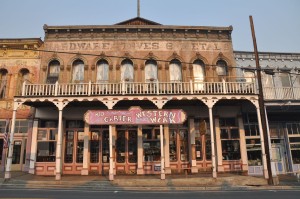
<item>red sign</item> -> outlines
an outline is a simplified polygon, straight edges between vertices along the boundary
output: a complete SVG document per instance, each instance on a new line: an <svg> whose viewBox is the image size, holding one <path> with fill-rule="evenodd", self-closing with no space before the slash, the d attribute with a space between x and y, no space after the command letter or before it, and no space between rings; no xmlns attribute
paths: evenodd
<svg viewBox="0 0 300 199"><path fill-rule="evenodd" d="M180 109L162 110L150 109L152 110L143 110L139 107L133 107L128 110L90 110L85 113L84 118L85 122L91 125L104 125L108 124L121 125L128 124L132 125L137 124L179 124L183 123L186 119L186 115L184 111Z"/></svg>

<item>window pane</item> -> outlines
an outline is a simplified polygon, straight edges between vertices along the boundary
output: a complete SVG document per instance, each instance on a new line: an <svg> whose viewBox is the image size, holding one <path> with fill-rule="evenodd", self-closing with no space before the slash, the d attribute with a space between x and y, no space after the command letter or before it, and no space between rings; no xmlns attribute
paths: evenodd
<svg viewBox="0 0 300 199"><path fill-rule="evenodd" d="M170 136L169 134L170 138L169 145L170 161L172 162L176 162L177 160L177 148L176 135L176 131L174 130L170 130Z"/></svg>
<svg viewBox="0 0 300 199"><path fill-rule="evenodd" d="M125 163L125 140L126 142L125 137L125 131L119 131L117 132L116 149L116 153L117 157L116 158L118 163Z"/></svg>
<svg viewBox="0 0 300 199"><path fill-rule="evenodd" d="M84 65L83 61L79 60L76 60L73 64L73 74L72 78L73 82L83 82L84 78Z"/></svg>
<svg viewBox="0 0 300 199"><path fill-rule="evenodd" d="M65 163L72 163L73 161L73 147L74 135L74 131L67 131L66 134L66 138L65 153Z"/></svg>
<svg viewBox="0 0 300 199"><path fill-rule="evenodd" d="M146 82L151 81L156 81L157 79L157 64L155 60L148 60L146 61L145 72L145 78Z"/></svg>
<svg viewBox="0 0 300 199"><path fill-rule="evenodd" d="M56 158L56 153L55 155L56 149L56 142L38 142L37 145L37 162L55 162Z"/></svg>
<svg viewBox="0 0 300 199"><path fill-rule="evenodd" d="M221 60L220 59L217 63L217 69L216 67L217 75L222 76L226 76L227 74L227 65L225 61Z"/></svg>
<svg viewBox="0 0 300 199"><path fill-rule="evenodd" d="M98 163L99 161L99 157L100 141L99 143L100 133L97 131L95 131L91 133L90 148L90 162L93 163Z"/></svg>
<svg viewBox="0 0 300 199"><path fill-rule="evenodd" d="M38 130L37 136L37 140L41 140L45 141L48 140L47 135L47 130Z"/></svg>
<svg viewBox="0 0 300 199"><path fill-rule="evenodd" d="M193 64L193 68L194 78L195 82L203 82L204 80L205 74L204 63L200 60L196 60Z"/></svg>
<svg viewBox="0 0 300 199"><path fill-rule="evenodd" d="M22 142L20 141L16 141L14 142L13 151L12 160L12 164L20 164L21 152L21 148Z"/></svg>
<svg viewBox="0 0 300 199"><path fill-rule="evenodd" d="M107 82L109 78L108 72L109 74L109 66L107 61L105 60L100 60L99 62L98 60L97 67L97 82Z"/></svg>
<svg viewBox="0 0 300 199"><path fill-rule="evenodd" d="M210 137L206 136L205 144L206 156L206 160L211 160L212 155L210 154L212 154L211 151L211 142Z"/></svg>
<svg viewBox="0 0 300 199"><path fill-rule="evenodd" d="M128 149L129 163L136 163L137 161L137 132L135 131L129 131Z"/></svg>
<svg viewBox="0 0 300 199"><path fill-rule="evenodd" d="M134 73L133 64L131 60L125 59L127 60L122 61L121 68L121 81L133 81L134 77Z"/></svg>
<svg viewBox="0 0 300 199"><path fill-rule="evenodd" d="M187 161L189 160L188 151L188 132L185 130L180 130L179 134L180 140L180 160L183 161Z"/></svg>
<svg viewBox="0 0 300 199"><path fill-rule="evenodd" d="M240 160L240 147L239 140L222 140L222 152L223 160Z"/></svg>
<svg viewBox="0 0 300 199"><path fill-rule="evenodd" d="M280 76L281 81L282 85L282 87L290 87L291 85L290 78L288 73L281 73Z"/></svg>
<svg viewBox="0 0 300 199"><path fill-rule="evenodd" d="M291 153L292 151L292 156L293 164L300 164L300 149L296 150L292 150Z"/></svg>
<svg viewBox="0 0 300 199"><path fill-rule="evenodd" d="M59 61L55 60L56 61L51 61L49 65L49 72L48 77L58 77L59 75L60 69L60 65Z"/></svg>
<svg viewBox="0 0 300 199"><path fill-rule="evenodd" d="M108 163L109 161L109 131L106 130L102 132L103 136L102 134L102 159L103 163Z"/></svg>
<svg viewBox="0 0 300 199"><path fill-rule="evenodd" d="M84 141L80 140L77 142L76 158L76 163L83 163L83 155L84 145Z"/></svg>
<svg viewBox="0 0 300 199"><path fill-rule="evenodd" d="M50 131L49 140L56 140L57 135L58 131L57 129L51 129L50 128L49 133Z"/></svg>
<svg viewBox="0 0 300 199"><path fill-rule="evenodd" d="M182 76L181 65L180 61L176 60L172 60L170 63L169 69L170 75L170 81L178 82L182 81Z"/></svg>

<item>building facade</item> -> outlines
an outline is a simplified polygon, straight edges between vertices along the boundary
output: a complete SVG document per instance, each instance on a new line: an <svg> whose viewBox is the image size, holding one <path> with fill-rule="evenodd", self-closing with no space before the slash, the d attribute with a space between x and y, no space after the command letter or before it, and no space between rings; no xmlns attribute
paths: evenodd
<svg viewBox="0 0 300 199"><path fill-rule="evenodd" d="M236 172L253 175L263 175L267 178L266 155L258 102L258 94L253 53L247 52L233 51L231 35L232 27L174 26L167 26L138 17L114 25L104 26L44 26L45 34L44 44L39 45L39 57L37 76L29 81L25 81L19 94L15 94L12 104L12 123L16 124L18 110L25 105L33 108L31 131L27 147L29 173L40 175L53 175L59 180L62 175L108 175L112 181L114 175L127 174L160 174L163 180L165 174L211 172L214 178L220 172ZM283 90L297 91L296 87L281 90L274 84L273 88L268 88L270 80L264 76L264 90L268 114L272 147L272 151L276 156L288 154L286 162L276 161L277 172L299 170L298 129L299 121L291 119L299 113L293 108L294 113L290 113L281 108L292 103L297 107L297 98L281 100ZM133 107L139 107L145 117L151 118L152 124L138 123L128 124L124 114ZM99 116L106 111L112 115L100 124L94 124L85 119L87 111L99 110ZM174 124L167 111L179 109L184 112L186 119L180 124ZM16 145L11 145L6 171L8 178ZM299 54L292 54L280 60L299 65ZM269 58L261 57L267 62L283 55L268 53ZM278 122L282 114L290 115L290 120ZM17 131L12 127L11 138L17 139ZM266 69L269 73L274 66L270 64ZM296 67L292 67L293 72L298 72ZM289 65L283 69L289 71ZM170 121L165 124L159 121ZM288 127L292 133L287 132ZM276 96L271 95L278 92Z"/></svg>
<svg viewBox="0 0 300 199"><path fill-rule="evenodd" d="M300 93L300 78L299 74L300 60L300 53L276 53L263 52L259 53L259 61L262 68L262 75L263 89L269 129L270 143L272 156L271 160L275 167L277 174L282 174L299 172L300 144L299 120L300 112L299 107ZM260 146L252 143L260 143L254 140L258 139L257 121L253 120L255 112L254 110L248 112L248 119L244 123L246 131L246 140L249 166L251 165L249 172L251 174L256 174L261 173L260 167L257 163L256 160L259 155ZM256 77L255 62L254 53L248 52L234 51L237 67L240 68L245 68L237 72L240 74L249 77Z"/></svg>
<svg viewBox="0 0 300 199"><path fill-rule="evenodd" d="M5 165L7 152L4 139L5 135L5 131L9 131L11 124L11 120L13 112L13 102L14 96L20 96L22 91L22 86L24 81L33 82L38 82L39 80L40 61L39 52L26 50L29 48L37 49L43 44L40 38L29 38L27 39L0 39L0 47L1 45L0 54L0 155L1 171L3 171ZM16 112L15 133L13 146L12 165L12 170L21 170L25 171L28 170L29 156L31 141L32 120L34 117L34 109L22 104Z"/></svg>

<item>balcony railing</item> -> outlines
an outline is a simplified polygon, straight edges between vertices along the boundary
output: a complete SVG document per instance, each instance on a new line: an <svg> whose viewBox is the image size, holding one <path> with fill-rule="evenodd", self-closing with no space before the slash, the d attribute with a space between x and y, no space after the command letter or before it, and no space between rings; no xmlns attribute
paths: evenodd
<svg viewBox="0 0 300 199"><path fill-rule="evenodd" d="M218 82L192 82L194 81L186 82L160 82L157 81L153 82L131 82L109 83L60 83L56 82L55 84L34 84L24 83L22 90L22 96L69 96L81 96L122 95L163 95L186 94L253 94L257 94L256 84L253 82L224 82L226 81Z"/></svg>
<svg viewBox="0 0 300 199"><path fill-rule="evenodd" d="M264 87L264 96L265 100L299 100L300 98L300 87Z"/></svg>

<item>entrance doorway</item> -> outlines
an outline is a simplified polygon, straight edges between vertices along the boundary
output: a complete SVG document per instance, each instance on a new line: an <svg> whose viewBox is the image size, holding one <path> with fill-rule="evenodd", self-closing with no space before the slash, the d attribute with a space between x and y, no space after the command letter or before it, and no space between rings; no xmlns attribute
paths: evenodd
<svg viewBox="0 0 300 199"><path fill-rule="evenodd" d="M26 147L26 139L22 140L15 139L17 140L14 140L13 150L12 159L12 168L11 166L12 171L21 171L23 167L23 165L25 165Z"/></svg>
<svg viewBox="0 0 300 199"><path fill-rule="evenodd" d="M272 144L272 160L275 164L276 172L278 174L285 174L286 172L286 163L285 152L284 148L282 144Z"/></svg>

